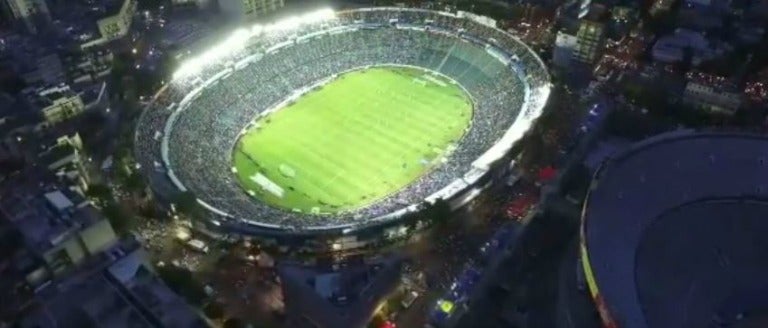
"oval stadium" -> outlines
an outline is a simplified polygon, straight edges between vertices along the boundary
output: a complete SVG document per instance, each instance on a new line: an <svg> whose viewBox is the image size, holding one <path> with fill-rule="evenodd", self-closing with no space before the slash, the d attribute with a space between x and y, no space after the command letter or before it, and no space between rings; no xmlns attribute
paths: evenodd
<svg viewBox="0 0 768 328"><path fill-rule="evenodd" d="M581 256L586 282L605 327L764 327L768 319L766 313L768 280L765 274L768 268L765 258L768 242L762 233L768 229L766 195L768 140L763 136L720 133L692 133L683 131L659 136L641 142L607 161L597 173L583 210Z"/></svg>
<svg viewBox="0 0 768 328"><path fill-rule="evenodd" d="M267 24L241 28L216 45L183 61L172 81L156 94L139 119L135 142L136 159L156 192L163 196L189 190L211 214L211 223L244 232L262 229L293 232L349 231L392 222L438 199L465 202L478 194L495 167L508 167L507 153L541 113L551 88L546 67L536 54L518 39L474 17L463 17L453 13L401 8L370 8L345 11L321 10Z"/></svg>

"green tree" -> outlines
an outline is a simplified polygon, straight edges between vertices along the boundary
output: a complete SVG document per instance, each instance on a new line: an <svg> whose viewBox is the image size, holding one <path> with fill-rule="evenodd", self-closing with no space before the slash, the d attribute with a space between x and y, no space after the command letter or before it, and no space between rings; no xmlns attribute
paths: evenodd
<svg viewBox="0 0 768 328"><path fill-rule="evenodd" d="M225 320L222 327L225 328L243 328L246 326L244 321L241 319L236 317L232 317Z"/></svg>
<svg viewBox="0 0 768 328"><path fill-rule="evenodd" d="M203 311L208 318L215 320L221 319L224 317L225 311L225 310L222 304L218 302L215 301L207 303L203 309Z"/></svg>
<svg viewBox="0 0 768 328"><path fill-rule="evenodd" d="M93 184L88 187L87 195L90 197L99 199L101 201L108 201L113 199L113 195L111 189L107 186L103 184Z"/></svg>
<svg viewBox="0 0 768 328"><path fill-rule="evenodd" d="M166 4L166 0L138 0L137 2L137 6L139 10L152 10L152 11L156 10L161 6Z"/></svg>
<svg viewBox="0 0 768 328"><path fill-rule="evenodd" d="M112 200L109 200L103 208L102 213L109 221L112 227L118 235L124 235L128 233L135 228L135 220L132 219L121 206Z"/></svg>
<svg viewBox="0 0 768 328"><path fill-rule="evenodd" d="M177 194L173 202L176 206L178 212L191 218L197 218L204 214L203 213L202 209L198 202L196 196L191 192L188 191Z"/></svg>
<svg viewBox="0 0 768 328"><path fill-rule="evenodd" d="M124 183L124 187L129 191L135 193L139 193L145 191L147 186L142 175L135 171L128 174L125 178Z"/></svg>
<svg viewBox="0 0 768 328"><path fill-rule="evenodd" d="M186 299L191 304L197 306L201 306L205 300L206 294L202 284L200 283L193 277L192 272L184 268L173 266L164 266L157 269L158 274L165 282L169 288Z"/></svg>
<svg viewBox="0 0 768 328"><path fill-rule="evenodd" d="M441 199L437 199L434 203L427 206L423 213L426 218L431 221L438 225L445 225L449 220L452 214L451 208L447 201Z"/></svg>

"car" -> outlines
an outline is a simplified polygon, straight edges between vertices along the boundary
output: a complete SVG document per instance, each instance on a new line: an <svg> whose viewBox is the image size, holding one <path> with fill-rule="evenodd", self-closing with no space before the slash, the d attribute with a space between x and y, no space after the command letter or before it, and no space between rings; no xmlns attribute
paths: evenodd
<svg viewBox="0 0 768 328"><path fill-rule="evenodd" d="M409 308L420 295L418 292L414 291L410 291L402 301L401 304L405 309Z"/></svg>
<svg viewBox="0 0 768 328"><path fill-rule="evenodd" d="M200 252L204 253L208 253L209 249L208 245L204 242L198 239L191 239L185 244L194 250Z"/></svg>

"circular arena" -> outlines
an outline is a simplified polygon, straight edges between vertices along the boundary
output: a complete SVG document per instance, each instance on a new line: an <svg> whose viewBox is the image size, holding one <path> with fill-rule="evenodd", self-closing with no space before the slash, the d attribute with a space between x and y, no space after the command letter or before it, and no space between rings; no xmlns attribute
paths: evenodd
<svg viewBox="0 0 768 328"><path fill-rule="evenodd" d="M241 29L211 49L184 61L171 82L158 92L139 120L135 143L136 158L157 193L168 195L189 190L211 214L211 222L236 228L254 227L288 231L348 231L385 222L391 222L437 199L449 200L472 189L496 166L540 114L549 94L550 84L546 67L533 51L513 36L472 15L403 8L369 8L338 12L322 10L268 24Z"/></svg>
<svg viewBox="0 0 768 328"><path fill-rule="evenodd" d="M763 327L768 320L765 311L768 307L768 263L765 259L768 249L768 222L767 181L768 141L765 137L725 134L680 132L658 136L640 143L606 162L596 175L583 212L581 256L587 284L606 327Z"/></svg>

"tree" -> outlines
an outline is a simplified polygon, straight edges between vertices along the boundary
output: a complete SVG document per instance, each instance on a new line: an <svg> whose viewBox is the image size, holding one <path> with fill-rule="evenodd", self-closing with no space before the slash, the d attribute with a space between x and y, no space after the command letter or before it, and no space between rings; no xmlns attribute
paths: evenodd
<svg viewBox="0 0 768 328"><path fill-rule="evenodd" d="M207 317L214 320L222 319L225 311L223 305L218 302L214 301L207 304L206 305L203 309L204 312Z"/></svg>
<svg viewBox="0 0 768 328"><path fill-rule="evenodd" d="M102 214L108 219L112 227L118 235L124 235L128 233L135 228L135 221L113 200L108 200L106 204L102 210Z"/></svg>
<svg viewBox="0 0 768 328"><path fill-rule="evenodd" d="M191 192L188 191L177 194L173 202L176 206L178 212L191 218L196 218L202 215L202 209L197 201L196 196Z"/></svg>
<svg viewBox="0 0 768 328"><path fill-rule="evenodd" d="M96 198L102 201L108 201L113 199L112 191L109 187L103 184L94 184L89 186L87 193L88 197Z"/></svg>
<svg viewBox="0 0 768 328"><path fill-rule="evenodd" d="M434 222L439 225L443 225L447 223L451 216L452 211L448 202L442 199L437 199L434 203L427 206L423 213L426 218L430 221Z"/></svg>
<svg viewBox="0 0 768 328"><path fill-rule="evenodd" d="M192 272L184 268L173 266L164 266L157 269L158 274L168 286L172 290L186 299L190 303L196 306L201 306L207 296L202 285L193 277Z"/></svg>
<svg viewBox="0 0 768 328"><path fill-rule="evenodd" d="M158 9L158 8L166 3L166 1L162 0L140 0L137 2L137 6L139 10L151 10L153 11Z"/></svg>
<svg viewBox="0 0 768 328"><path fill-rule="evenodd" d="M236 317L232 317L225 320L222 327L225 328L243 328L246 326L244 321L241 319Z"/></svg>
<svg viewBox="0 0 768 328"><path fill-rule="evenodd" d="M135 193L141 193L146 189L146 185L142 175L134 171L127 175L124 181L124 187L129 191Z"/></svg>

